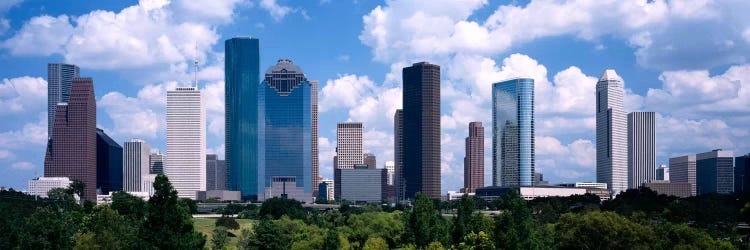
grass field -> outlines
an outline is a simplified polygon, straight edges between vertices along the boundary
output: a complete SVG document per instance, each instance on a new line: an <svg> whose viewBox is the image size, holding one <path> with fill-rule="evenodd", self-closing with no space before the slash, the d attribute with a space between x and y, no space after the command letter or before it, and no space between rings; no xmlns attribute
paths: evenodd
<svg viewBox="0 0 750 250"><path fill-rule="evenodd" d="M215 224L216 218L193 218L195 231L203 233L207 238L206 246L209 247L212 236L212 232L215 228ZM240 230L243 228L251 228L253 220L249 219L236 219L240 226L240 229L236 230L229 230L230 235L229 239L229 243L227 245L233 248L235 247L237 242L237 238L240 234Z"/></svg>

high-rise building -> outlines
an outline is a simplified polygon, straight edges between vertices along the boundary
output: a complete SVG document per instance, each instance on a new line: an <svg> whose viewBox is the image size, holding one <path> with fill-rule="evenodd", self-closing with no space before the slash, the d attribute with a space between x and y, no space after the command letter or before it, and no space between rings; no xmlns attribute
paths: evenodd
<svg viewBox="0 0 750 250"><path fill-rule="evenodd" d="M197 191L206 191L206 157L206 115L201 91L194 87L178 87L174 90L167 92L167 157L164 171L177 192L179 197L195 199Z"/></svg>
<svg viewBox="0 0 750 250"><path fill-rule="evenodd" d="M405 182L403 174L403 109L397 109L394 115L394 164L395 176L394 181L395 197L397 201L401 201L405 199Z"/></svg>
<svg viewBox="0 0 750 250"><path fill-rule="evenodd" d="M302 70L289 59L279 59L277 64L266 70L264 80L261 84L259 91L259 114L261 150L264 154L261 158L261 170L264 174L264 178L260 181L265 187L261 201L279 195L311 203L313 196L313 182L318 178L313 176L313 150L312 92L317 91L307 79ZM282 190L275 189L282 186L291 192L286 193ZM292 187L286 186L293 183Z"/></svg>
<svg viewBox="0 0 750 250"><path fill-rule="evenodd" d="M364 163L363 154L363 126L361 122L345 122L337 124L337 140L335 161L334 180L335 183L340 183L341 179L338 175L339 171L335 171L337 169L353 169L355 165L359 165ZM341 185L335 185L335 190L334 195L335 199L340 200L341 196Z"/></svg>
<svg viewBox="0 0 750 250"><path fill-rule="evenodd" d="M141 188L142 188L145 177L149 174L150 154L150 146L142 140L138 139L132 139L124 143L123 168L123 190L129 192L142 192Z"/></svg>
<svg viewBox="0 0 750 250"><path fill-rule="evenodd" d="M534 80L530 78L516 78L492 84L493 98L493 186L532 186L535 168L534 105Z"/></svg>
<svg viewBox="0 0 750 250"><path fill-rule="evenodd" d="M207 184L206 189L207 191L214 190L226 190L226 179L227 171L226 166L224 160L220 160L216 154L207 154L206 157L206 179Z"/></svg>
<svg viewBox="0 0 750 250"><path fill-rule="evenodd" d="M627 124L627 115L625 111L623 102L625 93L623 82L613 69L606 69L596 85L596 156L597 182L603 183L607 183L612 194L616 195L628 188Z"/></svg>
<svg viewBox="0 0 750 250"><path fill-rule="evenodd" d="M711 193L729 194L734 192L734 161L733 152L717 149L709 152L701 153L696 155L696 179L697 193L698 195Z"/></svg>
<svg viewBox="0 0 750 250"><path fill-rule="evenodd" d="M696 155L687 155L685 156L674 157L669 159L669 174L670 182L675 183L688 183L692 185L692 195L696 195L697 192L696 187Z"/></svg>
<svg viewBox="0 0 750 250"><path fill-rule="evenodd" d="M440 66L424 62L420 62L402 69L403 85L403 175L406 199L414 199L418 192L424 193L432 199L439 199L441 195L441 161L440 98Z"/></svg>
<svg viewBox="0 0 750 250"><path fill-rule="evenodd" d="M105 194L115 191L121 191L123 182L123 148L111 138L102 130L97 128L96 135L97 146L96 149L97 153L96 157L97 163L97 187L98 193Z"/></svg>
<svg viewBox="0 0 750 250"><path fill-rule="evenodd" d="M334 193L335 185L334 180L330 179L323 179L322 178L321 183L326 183L327 185L327 190L324 191L327 192L327 199L330 200L334 200ZM320 192L324 192L322 189Z"/></svg>
<svg viewBox="0 0 750 250"><path fill-rule="evenodd" d="M385 168L387 172L387 178L386 183L387 181L387 185L394 185L395 169L395 162L393 161L386 161L385 164Z"/></svg>
<svg viewBox="0 0 750 250"><path fill-rule="evenodd" d="M734 170L735 180L735 192L745 192L750 191L750 153L745 155L741 156L735 158L735 166Z"/></svg>
<svg viewBox="0 0 750 250"><path fill-rule="evenodd" d="M240 37L230 39L225 41L225 151L226 163L229 173L227 181L230 190L240 191L243 200L257 200L259 194L261 194L264 187L262 183L263 173L259 165L262 160L262 148L259 140L261 132L258 119L259 111L258 93L260 85L260 61L259 42L258 38Z"/></svg>
<svg viewBox="0 0 750 250"><path fill-rule="evenodd" d="M655 139L656 135L655 130L655 112L633 112L628 114L628 135L628 181L628 189L634 189L639 187L644 183L648 182L655 179L656 154Z"/></svg>
<svg viewBox="0 0 750 250"><path fill-rule="evenodd" d="M662 164L661 164L659 168L656 169L656 180L662 180L669 181L670 179L669 169L666 165Z"/></svg>
<svg viewBox="0 0 750 250"><path fill-rule="evenodd" d="M321 180L319 169L319 149L318 144L319 140L318 125L318 92L319 80L309 80L311 87L311 109L312 113L311 117L312 121L312 129L311 133L312 133L311 139L312 157L313 194L315 197L318 193L318 185Z"/></svg>
<svg viewBox="0 0 750 250"><path fill-rule="evenodd" d="M356 204L367 203L380 203L384 197L382 193L383 189L382 185L384 182L383 178L387 175L384 174L385 169L372 169L363 164L358 164L354 169L337 169L337 171L341 177L341 181L336 185L341 185L341 200L344 200L352 202Z"/></svg>
<svg viewBox="0 0 750 250"><path fill-rule="evenodd" d="M57 104L60 103L67 103L70 97L72 82L73 78L80 78L80 71L78 66L70 64L58 63L48 63L48 77L47 81L48 93L48 137L52 138L53 132L53 128Z"/></svg>
<svg viewBox="0 0 750 250"><path fill-rule="evenodd" d="M92 78L75 78L72 82L69 101L65 103L59 103L55 109L54 129L45 155L44 172L44 177L67 177L72 181L78 180L86 184L82 199L96 201L97 173L96 142L96 105Z"/></svg>
<svg viewBox="0 0 750 250"><path fill-rule="evenodd" d="M469 135L465 139L464 175L464 192L473 193L476 188L484 187L484 128L481 122L469 122Z"/></svg>
<svg viewBox="0 0 750 250"><path fill-rule="evenodd" d="M366 153L364 155L363 154L364 164L368 166L368 168L374 169L377 168L377 162L376 157L374 154L370 153Z"/></svg>
<svg viewBox="0 0 750 250"><path fill-rule="evenodd" d="M149 159L149 173L152 174L158 175L159 174L164 174L164 155L159 152L154 152L150 154Z"/></svg>

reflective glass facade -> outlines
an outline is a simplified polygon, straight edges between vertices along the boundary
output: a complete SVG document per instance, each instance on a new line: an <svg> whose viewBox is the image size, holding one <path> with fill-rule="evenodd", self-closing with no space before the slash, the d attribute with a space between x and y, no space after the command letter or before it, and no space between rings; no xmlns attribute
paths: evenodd
<svg viewBox="0 0 750 250"><path fill-rule="evenodd" d="M259 163L261 159L261 151L259 147L258 108L258 90L260 86L260 67L259 40L254 38L233 38L225 41L225 150L226 164L228 171L228 189L236 191L240 191L243 199L257 199L258 194L263 192L262 173Z"/></svg>
<svg viewBox="0 0 750 250"><path fill-rule="evenodd" d="M534 80L530 78L518 78L493 84L493 186L532 186L534 173Z"/></svg>
<svg viewBox="0 0 750 250"><path fill-rule="evenodd" d="M261 155L261 170L264 178L258 182L265 183L267 189L274 177L295 177L296 187L302 188L303 192L310 197L288 197L303 200L311 198L313 190L312 161L312 126L311 93L312 87L299 67L292 64L291 60L283 59L267 70L264 79L259 89L259 119L261 123L259 129L259 143Z"/></svg>

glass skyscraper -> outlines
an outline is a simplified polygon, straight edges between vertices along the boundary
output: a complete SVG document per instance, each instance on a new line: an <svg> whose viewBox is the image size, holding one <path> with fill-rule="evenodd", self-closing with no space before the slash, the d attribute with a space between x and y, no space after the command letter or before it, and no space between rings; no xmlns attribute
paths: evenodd
<svg viewBox="0 0 750 250"><path fill-rule="evenodd" d="M240 191L242 198L255 200L264 187L261 176L263 176L262 170L259 166L262 150L259 146L258 107L258 90L260 86L260 67L259 40L255 38L240 37L242 38L233 38L225 41L225 158L228 171L228 186L230 190Z"/></svg>
<svg viewBox="0 0 750 250"><path fill-rule="evenodd" d="M261 169L264 178L259 180L265 187L263 199L268 199L277 194L302 201L311 202L313 193L313 159L312 155L313 127L312 92L317 91L307 79L301 69L288 59L281 59L266 71L264 80L258 90L259 133ZM285 183L290 182L294 180L295 186L282 186L283 190L278 190L271 182ZM295 195L301 195L301 197L292 197ZM272 181L282 179L286 181Z"/></svg>
<svg viewBox="0 0 750 250"><path fill-rule="evenodd" d="M492 186L532 186L534 174L534 147L534 80L530 78L517 78L493 84L493 172Z"/></svg>

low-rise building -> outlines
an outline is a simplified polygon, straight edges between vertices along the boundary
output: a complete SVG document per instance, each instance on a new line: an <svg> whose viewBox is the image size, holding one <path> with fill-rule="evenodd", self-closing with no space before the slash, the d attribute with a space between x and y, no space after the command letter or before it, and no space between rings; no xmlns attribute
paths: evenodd
<svg viewBox="0 0 750 250"><path fill-rule="evenodd" d="M198 201L204 201L208 199L216 199L220 201L241 201L241 191L217 190L209 190L207 191L196 191L196 197Z"/></svg>
<svg viewBox="0 0 750 250"><path fill-rule="evenodd" d="M335 185L340 185L341 195L341 199L352 202L356 204L367 203L379 203L383 201L383 197L382 193L383 189L383 183L385 185L387 176L386 169L378 169L368 168L367 165L355 165L354 169L338 169L334 171L339 172L340 182Z"/></svg>
<svg viewBox="0 0 750 250"><path fill-rule="evenodd" d="M667 180L653 180L642 185L658 193L666 195L679 197L683 198L695 195L696 194L692 191L696 189L694 186L695 184L683 182L671 182Z"/></svg>
<svg viewBox="0 0 750 250"><path fill-rule="evenodd" d="M464 195L473 196L476 194L474 193L469 193L452 191L448 191L446 197L445 195L446 199L445 200L449 201L461 199ZM462 190L464 190L463 187Z"/></svg>
<svg viewBox="0 0 750 250"><path fill-rule="evenodd" d="M490 187L478 188L476 191L476 196L489 201L498 199L512 190L514 190L519 193L520 197L526 200L531 200L542 197L565 197L575 195L583 195L587 193L587 188L575 187L545 186L547 187L497 187L494 186Z"/></svg>
<svg viewBox="0 0 750 250"><path fill-rule="evenodd" d="M48 198L48 192L53 189L58 188L68 188L72 181L67 177L40 177L29 181L29 194L31 195L38 196L44 198Z"/></svg>
<svg viewBox="0 0 750 250"><path fill-rule="evenodd" d="M275 176L271 178L271 185L265 188L265 191L262 197L259 197L261 202L274 197L286 198L287 199L293 199L305 203L312 203L312 194L309 192L305 192L304 187L298 187L297 184L296 176Z"/></svg>

